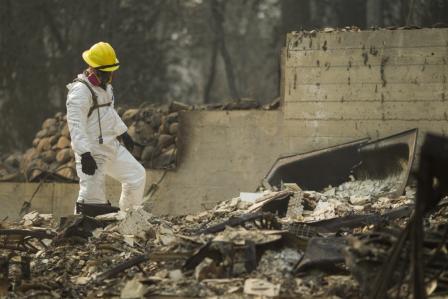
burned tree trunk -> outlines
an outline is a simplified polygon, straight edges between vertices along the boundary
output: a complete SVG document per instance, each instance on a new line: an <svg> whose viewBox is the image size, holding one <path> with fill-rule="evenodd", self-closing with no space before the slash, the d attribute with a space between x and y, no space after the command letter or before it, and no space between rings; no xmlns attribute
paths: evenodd
<svg viewBox="0 0 448 299"><path fill-rule="evenodd" d="M382 22L382 1L376 0L368 0L366 4L366 25L368 28L371 27L380 27L383 25Z"/></svg>
<svg viewBox="0 0 448 299"><path fill-rule="evenodd" d="M225 11L225 2L218 0L212 0L210 3L213 20L215 36L217 41L219 50L223 59L225 67L227 81L230 94L233 99L239 100L240 98L236 83L232 61L226 45L225 38L225 34L224 25L225 19L224 15Z"/></svg>
<svg viewBox="0 0 448 299"><path fill-rule="evenodd" d="M212 51L210 63L210 67L209 76L204 90L204 94L203 98L205 103L207 104L211 102L210 94L212 89L213 84L215 80L218 52L219 42L217 38L215 37L213 42L212 45Z"/></svg>

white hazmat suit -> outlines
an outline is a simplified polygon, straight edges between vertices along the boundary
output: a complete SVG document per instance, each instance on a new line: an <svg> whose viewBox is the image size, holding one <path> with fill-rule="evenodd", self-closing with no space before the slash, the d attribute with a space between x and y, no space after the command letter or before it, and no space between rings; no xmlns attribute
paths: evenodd
<svg viewBox="0 0 448 299"><path fill-rule="evenodd" d="M99 143L100 132L98 114L97 109L88 117L89 110L93 105L92 92L81 82L74 82L67 85L68 90L67 103L67 120L71 137L71 144L75 154L77 175L80 179L80 189L77 201L89 204L102 204L107 203L105 188L105 178L107 174L122 183L122 191L119 203L120 210L125 210L142 204L146 177L145 169L128 151L125 147L118 142L117 137L121 135L127 131L127 127L120 118L114 108L113 93L112 87L109 83L106 90L90 83L83 73L77 76L88 83L96 94L98 105L112 102L110 106L96 108L99 109L103 140L103 144ZM81 161L81 154L90 152L98 167L93 175L87 175L82 172Z"/></svg>

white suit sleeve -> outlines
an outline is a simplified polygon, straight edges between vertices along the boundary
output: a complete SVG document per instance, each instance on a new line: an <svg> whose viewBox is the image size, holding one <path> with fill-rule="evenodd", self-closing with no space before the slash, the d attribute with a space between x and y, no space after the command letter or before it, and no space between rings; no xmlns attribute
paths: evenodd
<svg viewBox="0 0 448 299"><path fill-rule="evenodd" d="M90 91L81 83L77 83L69 90L66 103L67 109L67 121L72 141L73 150L79 155L80 155L86 152L91 152L89 139L87 133L87 117L89 109L92 105L92 101Z"/></svg>
<svg viewBox="0 0 448 299"><path fill-rule="evenodd" d="M114 110L114 111L116 119L116 124L115 131L118 137L119 136L123 134L123 133L127 132L128 129L126 125L119 116L115 109Z"/></svg>

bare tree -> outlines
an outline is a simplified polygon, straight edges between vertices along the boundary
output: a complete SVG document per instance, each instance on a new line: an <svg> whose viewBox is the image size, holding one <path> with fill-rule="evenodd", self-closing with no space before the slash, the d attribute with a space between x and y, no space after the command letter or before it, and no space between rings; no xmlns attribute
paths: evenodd
<svg viewBox="0 0 448 299"><path fill-rule="evenodd" d="M210 64L208 77L206 83L204 90L204 96L203 94L204 103L209 103L211 102L211 98L210 96L213 85L215 80L217 63L219 42L216 36L213 40L211 48L212 48L210 60Z"/></svg>
<svg viewBox="0 0 448 299"><path fill-rule="evenodd" d="M366 26L369 27L380 27L383 25L382 10L382 0L367 0L366 7L366 18L367 18L366 22Z"/></svg>
<svg viewBox="0 0 448 299"><path fill-rule="evenodd" d="M225 19L225 8L226 2L219 0L210 0L210 6L213 19L213 25L216 42L218 46L219 50L224 62L226 73L227 82L230 94L233 99L239 100L240 98L236 83L232 61L232 60L226 45L224 25Z"/></svg>

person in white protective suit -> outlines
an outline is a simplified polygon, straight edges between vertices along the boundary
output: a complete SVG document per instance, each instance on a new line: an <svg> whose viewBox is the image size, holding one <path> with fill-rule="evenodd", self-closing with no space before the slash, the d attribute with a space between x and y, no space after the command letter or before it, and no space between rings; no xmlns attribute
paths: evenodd
<svg viewBox="0 0 448 299"><path fill-rule="evenodd" d="M67 85L68 93L66 105L67 109L67 120L71 137L71 144L75 154L77 175L80 179L80 189L74 212L92 216L129 209L142 204L146 177L145 169L131 154L134 143L131 137L127 134L127 127L120 118L114 108L114 97L111 83L113 72L119 68L119 63L114 50L109 43L99 42L83 53L82 57L89 67L71 83ZM105 186L106 174L122 183L122 191L119 203L119 208L111 206L110 202L106 199Z"/></svg>

